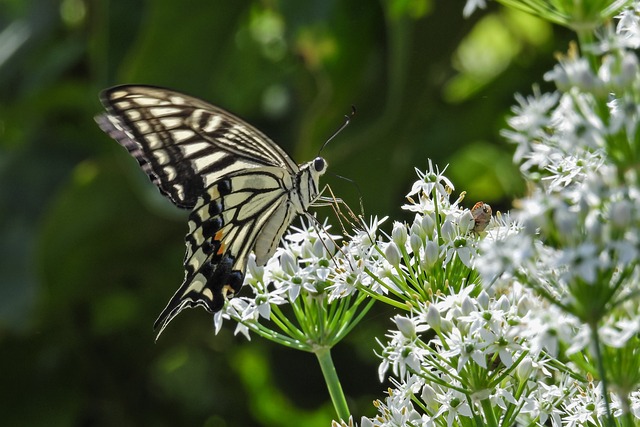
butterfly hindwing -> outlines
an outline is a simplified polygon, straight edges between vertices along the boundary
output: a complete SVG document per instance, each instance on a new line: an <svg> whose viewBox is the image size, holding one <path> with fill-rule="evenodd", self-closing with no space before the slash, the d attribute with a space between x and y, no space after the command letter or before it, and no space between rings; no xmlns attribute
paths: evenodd
<svg viewBox="0 0 640 427"><path fill-rule="evenodd" d="M238 292L242 285L249 253L255 250L257 263L262 264L273 254L282 235L292 220L295 212L290 207L290 192L286 191L288 175L281 169L272 167L250 169L226 178L211 186L197 203L189 218L189 232L186 237L185 280L154 324L161 331L183 308L202 306L208 311L215 312L221 309L226 299Z"/></svg>

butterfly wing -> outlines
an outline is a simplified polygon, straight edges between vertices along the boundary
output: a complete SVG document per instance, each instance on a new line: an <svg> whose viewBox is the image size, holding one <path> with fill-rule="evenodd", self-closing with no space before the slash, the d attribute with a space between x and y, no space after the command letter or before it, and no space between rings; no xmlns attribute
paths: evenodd
<svg viewBox="0 0 640 427"><path fill-rule="evenodd" d="M262 265L274 252L284 232L298 212L292 209L290 186L291 180L287 172L280 168L264 167L249 169L229 176L208 188L204 196L199 199L189 219L189 233L186 238L185 279L155 323L154 329L159 329L158 336L170 321L183 309L201 306L211 313L221 310L225 301L239 291L242 285L249 254L252 250L256 253L257 262Z"/></svg>
<svg viewBox="0 0 640 427"><path fill-rule="evenodd" d="M124 85L102 91L100 99L108 112L95 118L101 128L130 152L160 191L179 207L193 208L197 201L212 184L232 173L252 167L275 166L285 169L293 175L298 171L298 167L283 150L260 131L228 112L196 98L159 87Z"/></svg>

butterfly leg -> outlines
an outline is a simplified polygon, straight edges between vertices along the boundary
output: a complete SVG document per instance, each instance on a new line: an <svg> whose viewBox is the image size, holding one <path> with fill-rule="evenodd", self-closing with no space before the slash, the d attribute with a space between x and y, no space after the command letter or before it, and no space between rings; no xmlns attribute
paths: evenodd
<svg viewBox="0 0 640 427"><path fill-rule="evenodd" d="M363 215L358 217L344 200L336 197L329 185L326 185L323 189L320 196L313 202L312 206L319 207L331 206L339 222L343 232L346 236L348 233L346 230L345 223L347 223L352 229L362 227L363 223ZM326 192L329 193L329 197L321 195Z"/></svg>

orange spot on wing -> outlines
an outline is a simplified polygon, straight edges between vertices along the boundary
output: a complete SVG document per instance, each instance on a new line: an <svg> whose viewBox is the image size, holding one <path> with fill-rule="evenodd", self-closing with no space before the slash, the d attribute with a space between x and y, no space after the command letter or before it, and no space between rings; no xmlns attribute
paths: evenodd
<svg viewBox="0 0 640 427"><path fill-rule="evenodd" d="M221 255L222 254L226 251L226 245L222 241L223 235L222 231L219 231L214 235L214 239L220 243L217 253L217 255Z"/></svg>

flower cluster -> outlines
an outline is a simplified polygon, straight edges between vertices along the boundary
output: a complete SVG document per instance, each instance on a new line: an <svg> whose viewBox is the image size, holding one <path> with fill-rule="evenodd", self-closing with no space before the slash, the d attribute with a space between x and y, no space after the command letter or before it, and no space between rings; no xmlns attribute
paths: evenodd
<svg viewBox="0 0 640 427"><path fill-rule="evenodd" d="M308 222L303 219L301 227L292 227L285 237L283 247L278 248L275 254L265 266L257 266L253 254L249 258L245 285L251 292L251 296L240 296L230 300L214 318L216 334L221 328L225 319L237 321L235 334L241 333L249 339L252 332L284 345L301 350L313 352L322 347L329 348L342 339L365 313L372 303L365 304L366 294L358 293L356 286L371 283L371 278L365 271L371 269L382 258L368 255L373 251L372 243L378 227L383 221L374 218L369 226L358 229L346 244L340 246L341 236L330 234L330 226L317 224L312 218Z"/></svg>
<svg viewBox="0 0 640 427"><path fill-rule="evenodd" d="M636 53L627 47L638 47L638 39L633 36L638 31L637 2L635 8L621 12L615 33L608 29L601 32L598 40L581 50L594 53L587 57L580 57L574 48L545 78L556 83L559 92L541 95L536 88L531 98L518 97L519 105L513 109L514 116L507 120L512 129L504 132L506 138L517 145L515 160L519 162L523 173L536 187L530 196L521 201L518 217L523 226L523 233L501 241L500 245L486 245L485 252L494 259L478 266L489 284L499 277L515 277L533 288L550 301L592 327L612 316L612 309L638 293L638 260L640 253L640 191L638 184L637 162L640 155L640 135L638 131L640 96L640 68Z"/></svg>
<svg viewBox="0 0 640 427"><path fill-rule="evenodd" d="M482 233L469 233L474 221L465 221L465 212L447 201L452 184L436 170L421 173L409 196L419 198L405 208L417 214L411 226L395 225L390 241L378 243L395 272L388 291L405 303L406 314L396 316L379 353L381 379L390 374L393 382L386 399L376 401L377 417L360 419L360 426L492 426L529 425L582 426L637 425L640 420L640 192L637 163L640 158L638 123L640 116L640 66L635 50L640 44L640 1L618 14L617 26L605 25L588 44L581 38L580 52L575 45L544 78L555 83L558 91L544 94L535 86L531 97L516 96L517 105L503 135L517 147L514 158L533 190L510 215L497 215ZM454 225L455 239L464 239L465 245L449 245L447 220ZM599 19L614 14L615 7L605 4ZM484 2L468 1L468 9L484 6ZM455 275L465 267L465 275Z"/></svg>
<svg viewBox="0 0 640 427"><path fill-rule="evenodd" d="M482 233L488 219L479 217L487 211L476 214L471 210L462 208L460 204L464 198L464 194L451 204L450 195L454 188L450 180L429 161L429 169L424 172L416 170L419 178L407 195L409 202L402 208L415 214L412 223L394 222L391 234L387 239L382 239L375 244L385 261L376 265L377 269L367 270L378 288L362 289L375 298L407 311L425 301L430 301L435 293L444 291L445 287L452 286L457 289L465 284L475 282L477 277L473 268L473 261L478 251L478 235ZM481 207L490 212L490 206L480 203Z"/></svg>
<svg viewBox="0 0 640 427"><path fill-rule="evenodd" d="M626 0L592 0L586 1L564 0L495 0L506 6L529 13L547 21L568 27L577 32L590 32L597 28L605 21L613 16L632 1ZM463 12L464 16L468 17L478 9L485 9L487 0L467 0Z"/></svg>
<svg viewBox="0 0 640 427"><path fill-rule="evenodd" d="M413 216L409 223L394 221L389 235L378 230L383 220L362 221L350 236L331 236L328 227L306 222L285 237L285 244L263 268L250 259L246 283L254 295L233 298L214 319L218 331L225 319L237 321L236 333L254 333L289 347L317 354L339 419L334 426L390 427L395 426L631 426L640 423L640 135L640 62L634 50L640 46L640 1L553 2L508 0L500 1L576 29L580 42L544 78L556 84L557 92L543 94L537 86L529 97L519 95L503 136L516 146L514 159L533 190L510 214L493 214L489 205L479 202L470 209L463 207L464 193L451 202L454 185L431 161L426 171L420 171L403 208ZM392 327L379 343L379 379L392 378L386 399L376 400L377 416L353 422L328 351L354 328L375 301L397 308ZM609 23L594 32L595 24L617 14L617 26ZM468 0L465 14L486 4L483 0ZM597 37L585 37L587 29Z"/></svg>
<svg viewBox="0 0 640 427"><path fill-rule="evenodd" d="M371 272L387 279L389 284L383 286L394 299L377 298L409 311L406 315L397 315L392 319L396 327L388 332L386 342L381 342L379 377L382 381L390 372L393 385L384 401L375 401L379 416L360 420L362 426L414 426L463 425L466 419L489 426L501 419L504 425L535 420L557 419L563 405L579 389L566 386L575 382L576 373L567 365L553 358L562 346L561 338L575 336L581 325L514 280L510 287L501 287L502 282L484 290L475 271L479 260L478 245L480 241L500 242L522 233L523 226L507 215L494 217L485 232L474 232L475 222L470 210L460 208L461 199L448 203L453 184L430 164L429 171L421 172L409 195L413 201L404 208L416 213L412 224L395 223L389 240L377 242L395 274L382 276L383 271ZM457 239L464 239L465 245L450 244ZM558 384L541 389L538 383Z"/></svg>

